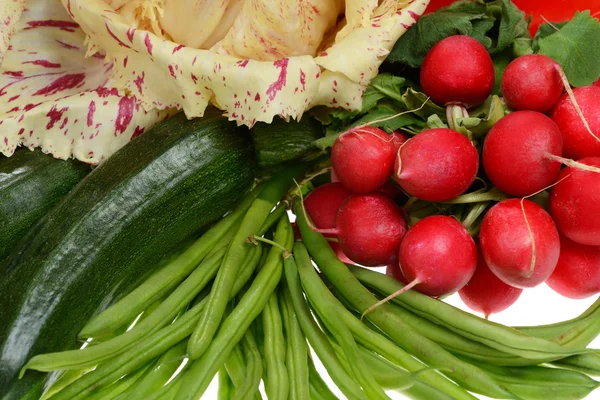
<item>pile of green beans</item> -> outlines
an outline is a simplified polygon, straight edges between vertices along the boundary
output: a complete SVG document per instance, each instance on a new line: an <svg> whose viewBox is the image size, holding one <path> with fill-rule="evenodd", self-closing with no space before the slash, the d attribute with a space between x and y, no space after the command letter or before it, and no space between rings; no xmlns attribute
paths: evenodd
<svg viewBox="0 0 600 400"><path fill-rule="evenodd" d="M127 295L88 322L78 336L87 343L82 349L34 356L24 368L42 371L63 371L44 394L43 400L91 399L96 400L198 400L214 380L218 383L217 400L336 400L336 390L349 400L386 400L392 390L416 400L477 400L476 394L499 399L583 399L600 385L592 376L600 376L600 355L587 347L600 333L600 300L577 318L557 324L534 327L507 327L480 318L411 290L363 315L376 302L403 287L400 282L372 270L341 263L323 236L313 231L298 197L291 202L301 238L297 239L288 216L290 193L308 170L308 165L300 164L281 171L256 186L238 207L218 222L185 251ZM317 358L336 387L328 385L314 365Z"/></svg>

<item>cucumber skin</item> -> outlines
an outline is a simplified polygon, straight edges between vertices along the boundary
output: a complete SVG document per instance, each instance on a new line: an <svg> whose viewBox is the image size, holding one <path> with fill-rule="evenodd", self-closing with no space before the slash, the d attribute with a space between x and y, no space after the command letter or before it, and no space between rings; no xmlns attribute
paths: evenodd
<svg viewBox="0 0 600 400"><path fill-rule="evenodd" d="M23 148L16 151L12 157L0 157L0 262L5 260L10 253L29 230L79 182L91 171L90 166L74 160L59 160L43 153L38 149L33 151ZM6 273L0 265L0 278Z"/></svg>
<svg viewBox="0 0 600 400"><path fill-rule="evenodd" d="M131 288L133 282L179 243L219 218L233 207L249 189L253 182L254 155L247 131L240 129L212 110L208 110L204 118L189 121L181 114L159 124L124 147L92 172L56 207L47 215L38 230L11 261L10 272L0 285L0 399L16 399L39 385L40 373L28 371L22 381L15 380L19 370L32 355L77 348L76 334L92 316Z"/></svg>

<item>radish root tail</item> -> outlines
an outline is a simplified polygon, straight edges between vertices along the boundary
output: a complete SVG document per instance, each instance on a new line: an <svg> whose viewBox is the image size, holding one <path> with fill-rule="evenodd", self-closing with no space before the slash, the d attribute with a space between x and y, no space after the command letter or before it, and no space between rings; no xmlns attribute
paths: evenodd
<svg viewBox="0 0 600 400"><path fill-rule="evenodd" d="M594 133L591 129L576 99L567 77L563 69L559 66L557 66L556 69L562 81L566 91L575 109L577 114L580 118L585 127L588 132L596 141L600 141L600 138L596 135Z"/></svg>
<svg viewBox="0 0 600 400"><path fill-rule="evenodd" d="M368 308L362 313L360 320L362 320L369 313L380 306L388 302L394 298L409 290L410 290L422 282L417 278L411 282L407 285L401 289L391 294L385 298L379 301Z"/></svg>
<svg viewBox="0 0 600 400"><path fill-rule="evenodd" d="M522 198L520 202L521 207L526 226L530 237L532 249L532 254L530 268L528 273L525 277L529 278L532 276L535 268L536 258L536 250L535 239L530 225L528 221L524 206L524 198Z"/></svg>
<svg viewBox="0 0 600 400"><path fill-rule="evenodd" d="M544 156L548 159L559 162L569 167L580 170L589 172L600 173L600 168L592 166L587 165L574 160L565 158L548 153Z"/></svg>

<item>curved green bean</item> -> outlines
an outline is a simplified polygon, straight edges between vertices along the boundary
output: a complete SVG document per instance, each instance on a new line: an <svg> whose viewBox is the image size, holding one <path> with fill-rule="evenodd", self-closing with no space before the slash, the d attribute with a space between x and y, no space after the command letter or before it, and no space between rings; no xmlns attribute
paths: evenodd
<svg viewBox="0 0 600 400"><path fill-rule="evenodd" d="M149 366L149 364L140 369L134 373L123 377L110 385L95 392L87 397L87 400L111 400L121 398L121 396L128 388L136 383L142 376Z"/></svg>
<svg viewBox="0 0 600 400"><path fill-rule="evenodd" d="M354 399L367 400L368 398L360 387L348 373L341 363L328 339L315 321L305 300L300 281L294 257L289 257L284 261L284 265L287 287L283 289L284 296L292 303L302 330L308 341L323 364L334 382L342 392L345 395L350 399Z"/></svg>
<svg viewBox="0 0 600 400"><path fill-rule="evenodd" d="M246 378L242 384L235 388L235 392L233 400L249 400L256 398L256 394L260 399L260 393L258 392L258 388L263 375L263 363L262 358L258 349L253 335L250 329L245 334L241 341L241 347L246 363Z"/></svg>
<svg viewBox="0 0 600 400"><path fill-rule="evenodd" d="M287 344L286 353L286 364L288 368L290 377L290 400L302 400L310 398L310 393L308 363L308 347L297 318L292 304L287 297L282 294L279 297L282 313Z"/></svg>
<svg viewBox="0 0 600 400"><path fill-rule="evenodd" d="M224 247L212 257L205 260L153 313L129 331L119 336L95 346L90 346L82 350L74 350L56 353L43 354L33 357L23 368L22 373L27 369L33 369L41 371L50 371L60 369L76 369L93 366L114 356L119 354L136 342L151 333L169 324L181 309L185 307L210 281L216 273L226 250Z"/></svg>
<svg viewBox="0 0 600 400"><path fill-rule="evenodd" d="M340 345L348 362L349 370L355 377L357 381L362 387L366 395L371 399L389 399L382 388L376 381L370 372L362 367L362 361L359 354L358 347L350 331L341 319L335 309L336 299L328 290L312 266L311 260L305 247L301 242L297 242L294 246L294 253L301 282L307 297L310 303L314 308L319 317L323 320L324 325Z"/></svg>
<svg viewBox="0 0 600 400"><path fill-rule="evenodd" d="M242 385L245 380L246 376L246 368L244 358L239 344L233 348L231 353L224 365L224 367L234 388L238 389L237 388ZM232 393L233 396L233 390Z"/></svg>
<svg viewBox="0 0 600 400"><path fill-rule="evenodd" d="M366 318L372 322L406 350L433 368L448 371L445 373L465 388L495 398L514 398L513 394L480 369L457 358L432 341L417 334L405 323L391 312L388 305L384 304L370 312ZM377 300L368 289L364 287L340 260L322 235L311 230L307 222L307 218L299 199L295 199L293 207L302 236L303 242L321 271L333 285L353 307L362 312L375 304Z"/></svg>
<svg viewBox="0 0 600 400"><path fill-rule="evenodd" d="M277 298L277 292L271 293L271 295L262 313L262 317L264 330L264 338L266 369L266 376L265 389L268 398L272 400L284 400L288 398L289 392L289 380L288 371L285 362L286 346L283 331L283 326Z"/></svg>
<svg viewBox="0 0 600 400"><path fill-rule="evenodd" d="M552 365L567 369L578 371L592 376L600 376L600 354L596 353L592 353L590 354L586 354L573 356L569 357L553 362Z"/></svg>
<svg viewBox="0 0 600 400"><path fill-rule="evenodd" d="M203 298L194 306L173 323L151 334L138 342L127 351L102 363L94 370L66 387L56 395L54 400L84 399L92 388L109 384L122 376L135 370L145 363L162 354L170 348L191 334L199 319L199 315L208 302ZM231 294L232 298L238 293L250 278L256 266L255 264L261 257L261 246L256 246L252 257L254 261L249 263L249 267L242 270L236 280Z"/></svg>
<svg viewBox="0 0 600 400"><path fill-rule="evenodd" d="M250 236L257 233L267 219L274 206L279 202L292 186L295 179L300 179L309 165L301 163L284 170L277 174L267 182L250 207L244 218L238 231L231 244L215 280L208 301L208 305L191 337L188 346L188 352L192 360L198 359L209 346L220 325L232 286L241 264L252 245L245 240Z"/></svg>
<svg viewBox="0 0 600 400"><path fill-rule="evenodd" d="M228 372L223 367L218 373L218 385L217 400L230 400L234 390L231 378L228 376Z"/></svg>
<svg viewBox="0 0 600 400"><path fill-rule="evenodd" d="M149 304L163 296L167 292L175 287L198 266L198 265L220 241L221 246L228 244L232 238L226 239L228 232L233 231L235 226L239 224L259 192L259 188L254 188L232 212L218 222L207 231L181 255L154 274L129 294L102 312L86 324L79 334L79 338L86 338L100 336L132 320L144 310Z"/></svg>
<svg viewBox="0 0 600 400"><path fill-rule="evenodd" d="M338 400L329 387L322 379L316 368L312 359L309 354L308 361L310 393L310 398L314 400Z"/></svg>
<svg viewBox="0 0 600 400"><path fill-rule="evenodd" d="M552 359L561 358L590 351L585 349L570 349L551 341L529 336L513 328L489 321L415 291L408 291L392 300L415 313L445 327L465 337L506 353L542 362ZM394 278L355 266L349 266L350 272L363 283L387 296L401 289L403 285Z"/></svg>
<svg viewBox="0 0 600 400"><path fill-rule="evenodd" d="M186 341L183 340L165 352L145 373L130 389L127 394L126 400L144 400L149 396L163 387L169 380L181 364L185 356L186 345Z"/></svg>
<svg viewBox="0 0 600 400"><path fill-rule="evenodd" d="M262 311L279 282L282 272L282 250L274 245L270 250L265 264L255 278L248 290L227 318L223 321L216 335L200 358L191 366L185 377L181 388L175 398L179 400L185 400L196 399L201 396L208 386L210 381L225 361L232 349L241 339L252 322ZM293 232L286 215L278 223L275 235L275 242L288 249L293 242Z"/></svg>

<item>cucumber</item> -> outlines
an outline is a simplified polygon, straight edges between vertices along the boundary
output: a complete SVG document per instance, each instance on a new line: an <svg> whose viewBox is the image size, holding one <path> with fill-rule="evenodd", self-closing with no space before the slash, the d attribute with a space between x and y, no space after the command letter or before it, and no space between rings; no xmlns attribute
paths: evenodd
<svg viewBox="0 0 600 400"><path fill-rule="evenodd" d="M53 207L81 180L91 171L90 166L74 160L59 160L45 154L40 150L31 151L25 147L16 151L13 156L0 158L0 261L4 260L31 227L38 221ZM0 278L5 274L0 265Z"/></svg>
<svg viewBox="0 0 600 400"><path fill-rule="evenodd" d="M15 379L21 368L32 355L80 347L75 338L79 331L92 316L129 290L138 278L185 239L198 233L234 207L253 184L255 158L247 130L235 126L211 108L203 118L188 121L182 113L164 121L125 146L93 171L81 182L44 218L35 235L31 235L18 256L13 259L9 274L0 284L0 399L16 399L26 395L33 398L41 386L41 374L28 371L22 380Z"/></svg>

